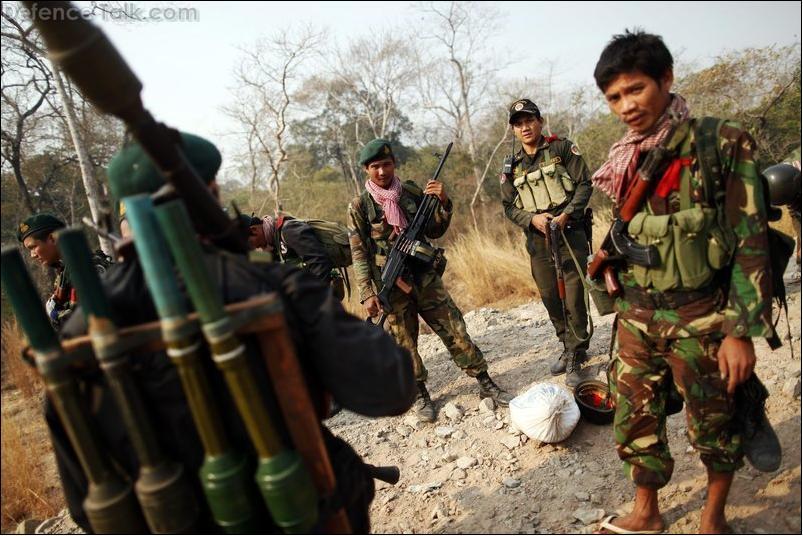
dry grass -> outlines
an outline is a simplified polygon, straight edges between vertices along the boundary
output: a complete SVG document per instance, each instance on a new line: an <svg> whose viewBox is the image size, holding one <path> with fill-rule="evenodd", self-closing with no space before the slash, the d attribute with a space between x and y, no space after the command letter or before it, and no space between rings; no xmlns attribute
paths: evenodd
<svg viewBox="0 0 803 536"><path fill-rule="evenodd" d="M22 360L21 356L25 341L16 322L7 320L2 322L2 384L5 388L18 389L24 398L31 398L42 392L44 386L36 371Z"/></svg>
<svg viewBox="0 0 803 536"><path fill-rule="evenodd" d="M1 464L0 495L2 499L2 525L4 530L13 529L14 525L26 519L45 519L58 513L62 506L63 500L54 490L52 482L48 483L49 477L44 462L49 453L50 445L46 438L36 432L36 428L45 426L37 410L33 418L25 418L26 412L21 411L12 416L4 416L1 431L2 439Z"/></svg>
<svg viewBox="0 0 803 536"><path fill-rule="evenodd" d="M459 236L447 249L448 264L444 278L455 300L461 308L468 310L487 305L506 304L526 301L537 297L537 291L531 275L529 258L524 245L524 237L518 232L514 238L505 233L493 234L472 230Z"/></svg>
<svg viewBox="0 0 803 536"><path fill-rule="evenodd" d="M41 413L41 399L44 388L42 382L33 369L23 362L20 356L24 341L15 321L5 321L2 326L2 424L1 428L2 442L0 453L0 501L2 505L2 525L4 532L16 528L15 524L29 518L42 519L55 515L63 506L63 498L57 488L58 482L53 478L52 455L45 423Z"/></svg>

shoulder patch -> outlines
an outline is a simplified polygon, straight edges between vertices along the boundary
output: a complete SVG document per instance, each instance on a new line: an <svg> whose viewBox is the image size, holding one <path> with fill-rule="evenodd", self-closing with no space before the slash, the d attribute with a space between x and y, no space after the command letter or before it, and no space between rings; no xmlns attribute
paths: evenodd
<svg viewBox="0 0 803 536"><path fill-rule="evenodd" d="M577 156L581 156L581 153L578 146L576 144L572 144L570 149L571 153Z"/></svg>

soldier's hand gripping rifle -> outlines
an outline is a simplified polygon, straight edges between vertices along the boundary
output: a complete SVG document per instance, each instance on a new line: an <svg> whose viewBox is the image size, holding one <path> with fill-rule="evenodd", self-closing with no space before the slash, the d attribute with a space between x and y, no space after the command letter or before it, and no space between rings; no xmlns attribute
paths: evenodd
<svg viewBox="0 0 803 536"><path fill-rule="evenodd" d="M83 402L75 379L67 364L67 360L17 248L9 247L2 250L2 286L29 343L33 349L37 369L44 379L48 395L69 439L88 482L88 492L83 502L83 508L94 533L108 534L121 533L141 534L149 531L131 484L116 473L108 455L101 446L88 415L88 409Z"/></svg>
<svg viewBox="0 0 803 536"><path fill-rule="evenodd" d="M254 482L248 473L248 465L245 456L231 448L217 404L218 399L213 395L200 355L201 342L199 338L200 326L196 320L190 320L183 296L180 292L165 239L157 223L152 201L148 195L138 195L125 198L129 222L137 239L134 243L141 266L160 318L163 337L167 345L167 353L171 361L177 368L184 393L203 447L205 456L199 471L200 481L213 517L218 526L230 534L255 534L263 530L258 523L257 515L260 510L255 500L257 495Z"/></svg>
<svg viewBox="0 0 803 536"><path fill-rule="evenodd" d="M609 296L617 296L622 292L615 273L615 264L625 259L630 263L647 267L657 267L661 260L656 246L638 244L627 232L629 223L641 209L650 193L657 173L674 154L669 148L673 144L676 132L681 122L678 117L671 115L671 125L669 131L661 144L650 150L637 171L637 177L623 204L606 235L600 248L594 255L587 268L588 276L591 280L597 280L603 276Z"/></svg>
<svg viewBox="0 0 803 536"><path fill-rule="evenodd" d="M201 321L204 334L211 348L215 363L222 372L230 392L259 458L256 478L259 489L275 523L288 533L308 533L318 520L318 496L308 470L329 463L328 456L306 467L297 451L285 447L261 394L247 358L245 345L235 334L231 320L224 310L217 286L213 282L207 270L200 244L194 234L184 205L177 199L157 206L156 215ZM329 520L340 523L326 525L329 532L351 532L344 513L341 509ZM287 356L285 347L276 349L273 355L278 361ZM272 378L279 393L276 383L296 381L289 376ZM307 445L296 444L300 452ZM285 333L284 345L291 344ZM299 419L303 418L301 414L290 416ZM319 423L315 421L315 427L319 431Z"/></svg>
<svg viewBox="0 0 803 536"><path fill-rule="evenodd" d="M439 248L435 248L426 242L425 232L434 214L440 203L438 197L432 194L426 194L423 199L412 221L397 239L387 257L386 263L381 274L381 287L377 296L382 308L382 312L377 325L382 326L388 313L392 308L390 301L390 295L393 288L397 286L405 293L409 293L413 288L403 279L409 268L408 263L413 259L426 263L432 263L443 252ZM440 160L432 180L437 180L454 143L450 142Z"/></svg>
<svg viewBox="0 0 803 536"><path fill-rule="evenodd" d="M246 235L240 228L238 220L228 217L186 158L176 131L156 121L144 107L140 97L142 85L107 37L99 28L80 16L81 10L69 2L39 2L25 1L33 23L42 36L52 59L76 85L84 97L101 111L115 116L124 122L128 130L140 144L175 190L185 201L197 230L221 247L235 252L244 253L248 251ZM132 190L113 192L118 199L143 190L152 191L154 185L144 188L140 185L130 184ZM37 13L65 13L62 17L36 17Z"/></svg>
<svg viewBox="0 0 803 536"><path fill-rule="evenodd" d="M69 228L57 234L57 243L80 299L82 312L86 318L94 353L106 378L139 464L139 473L135 486L135 490L150 530L156 534L191 532L196 526L200 510L182 464L170 460L165 456L133 374L128 353L124 348L117 329L112 319L112 310L91 260L91 254L83 229Z"/></svg>

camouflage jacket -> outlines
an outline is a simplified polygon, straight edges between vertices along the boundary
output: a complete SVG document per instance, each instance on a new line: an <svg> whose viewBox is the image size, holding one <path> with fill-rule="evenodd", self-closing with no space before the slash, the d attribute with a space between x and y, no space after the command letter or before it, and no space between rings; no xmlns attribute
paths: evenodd
<svg viewBox="0 0 803 536"><path fill-rule="evenodd" d="M60 261L56 268L57 272L54 282L52 294L46 303L46 309L52 324L57 329L60 327L76 307L77 301L76 291L72 285L69 271ZM93 253L92 258L92 262L99 274L103 274L112 263L111 259L99 250Z"/></svg>
<svg viewBox="0 0 803 536"><path fill-rule="evenodd" d="M675 309L649 309L629 303L624 299L616 300L619 314L649 336L661 338L684 338L717 332L738 337L769 337L772 333L771 310L771 284L767 230L767 217L762 187L753 155L755 148L754 139L736 122L723 122L718 135L720 165L725 188L724 211L726 223L734 232L735 248L730 263L717 273L717 281L725 281L722 299L703 300L704 303L691 303ZM687 156L691 165L683 168L683 174L690 174L691 182L690 194L694 203L704 199L702 177L696 152L692 150ZM680 191L676 190L664 199L654 195L648 201L650 210L655 214L662 204L664 213L675 213L680 203ZM630 270L619 273L620 282L626 287L637 287ZM694 147L694 130L690 129L685 142L681 146Z"/></svg>
<svg viewBox="0 0 803 536"><path fill-rule="evenodd" d="M374 283L379 284L380 270L386 256L390 251L397 236L392 226L386 222L382 208L365 190L362 195L354 198L349 205L347 221L351 231L350 242L353 261L353 267L359 290L361 302L376 294ZM399 203L406 216L408 223L412 221L417 209L423 198L423 190L412 181L404 181ZM439 205L425 232L427 238L434 239L443 236L449 227L452 214L452 203L450 199L445 206Z"/></svg>
<svg viewBox="0 0 803 536"><path fill-rule="evenodd" d="M543 150L548 147L551 156L560 158L558 162L565 167L575 184L575 189L567 203L552 210L551 214L555 216L565 213L577 221L581 218L592 194L592 187L589 170L577 146L571 140L556 138L543 138L534 155L527 155L522 149L514 155L513 177L517 177L536 169L543 159ZM515 224L526 231L531 230L530 223L533 213L517 207L515 203L517 192L511 181L503 176L500 180L502 203L506 217Z"/></svg>

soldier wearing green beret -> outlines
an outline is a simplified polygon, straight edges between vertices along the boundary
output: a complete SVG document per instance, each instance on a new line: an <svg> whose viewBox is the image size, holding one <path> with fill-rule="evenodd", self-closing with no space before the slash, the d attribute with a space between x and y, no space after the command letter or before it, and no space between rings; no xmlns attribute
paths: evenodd
<svg viewBox="0 0 803 536"><path fill-rule="evenodd" d="M66 226L64 222L52 215L44 213L39 213L31 216L19 224L17 237L35 261L56 271L56 275L53 285L53 292L46 303L46 310L54 328L60 327L76 306L77 298L75 290L72 286L69 274L61 260L61 256L56 242L55 233ZM98 272L103 273L112 261L100 251L96 251L93 255L93 262Z"/></svg>
<svg viewBox="0 0 803 536"><path fill-rule="evenodd" d="M361 301L370 316L379 315L381 306L377 296L381 270L395 240L413 218L424 196L430 194L438 197L440 205L424 234L429 238L439 238L447 231L450 222L453 208L441 182L430 180L423 190L412 181L402 182L395 174L396 162L389 141L377 138L366 145L360 153L359 162L364 168L368 177L361 195L353 199L348 208L348 219L351 229L351 245L353 264ZM419 392L416 406L419 416L430 422L435 420L436 412L425 385L427 371L417 350L418 320L419 314L447 346L454 362L470 376L476 378L480 385L480 397L491 397L499 405L507 406L512 396L494 384L487 372L487 364L480 350L469 337L462 315L444 286L439 273L432 266L414 265L412 269L412 289L408 294L395 287L390 296L392 308L387 317L390 330L400 346L408 350L413 357L415 374Z"/></svg>
<svg viewBox="0 0 803 536"><path fill-rule="evenodd" d="M162 174L147 154L137 142L131 142L117 153L110 163L107 171L110 181L112 192L116 199L120 200L127 196L144 192L154 192L163 186L166 182ZM177 133L177 138L188 161L205 183L216 199L220 200L219 187L216 181L216 176L222 162L221 154L213 143L199 136L183 132Z"/></svg>
<svg viewBox="0 0 803 536"><path fill-rule="evenodd" d="M567 372L565 383L574 388L581 380L580 372L589 345L588 318L585 293L582 280L585 272L589 238L585 211L592 192L589 170L577 146L572 141L542 134L543 123L539 108L529 99L521 99L514 102L509 108L509 122L517 139L521 142L521 149L513 156L510 171L500 175L502 203L506 217L525 231L527 251L530 255L532 275L558 337L563 343L563 352L550 370L554 376ZM557 275L546 238L551 222L560 225L562 231L561 250L566 293L565 316L558 290ZM583 273L579 273L573 255Z"/></svg>

